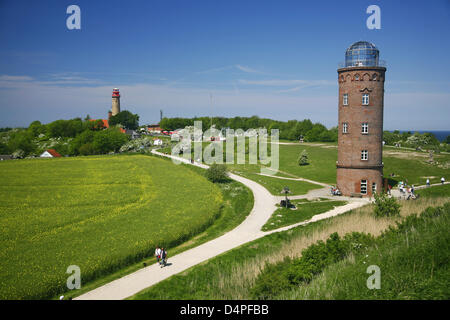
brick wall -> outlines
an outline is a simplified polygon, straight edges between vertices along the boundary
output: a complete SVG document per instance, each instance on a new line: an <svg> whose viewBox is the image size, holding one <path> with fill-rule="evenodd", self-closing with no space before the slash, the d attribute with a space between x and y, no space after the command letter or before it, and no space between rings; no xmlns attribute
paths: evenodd
<svg viewBox="0 0 450 320"><path fill-rule="evenodd" d="M346 67L338 70L339 93L338 140L337 185L343 194L360 193L360 186L361 180L367 180L367 195L371 196L372 182L376 183L378 192L382 190L382 143L383 121L384 87L385 67ZM369 94L369 105L363 105L362 99L363 94ZM361 150L368 150L368 160L361 160ZM368 123L368 133L362 133L362 123ZM348 105L343 104L343 94L348 94ZM347 123L347 133L343 133L343 123Z"/></svg>

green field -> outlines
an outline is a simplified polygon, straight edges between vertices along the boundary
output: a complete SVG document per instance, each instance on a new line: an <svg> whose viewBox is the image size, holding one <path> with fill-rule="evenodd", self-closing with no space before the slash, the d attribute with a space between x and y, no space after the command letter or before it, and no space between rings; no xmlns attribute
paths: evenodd
<svg viewBox="0 0 450 320"><path fill-rule="evenodd" d="M266 188L272 195L278 196L282 196L281 192L283 188L288 187L290 191L290 195L303 195L314 189L322 188L322 186L303 181L299 181L284 179L256 174L251 172L241 172L241 175L254 181L260 184Z"/></svg>
<svg viewBox="0 0 450 320"><path fill-rule="evenodd" d="M416 193L422 197L446 197L450 198L450 184L447 184L439 186L435 186L428 188L417 190L417 192Z"/></svg>
<svg viewBox="0 0 450 320"><path fill-rule="evenodd" d="M279 145L279 167L276 176L295 178L304 178L323 183L330 184L336 184L336 173L337 147L336 143L305 143L299 144ZM395 184L399 181L404 181L407 179L409 184L423 185L429 176L431 183L437 183L443 175L448 182L450 175L450 155L442 153L433 155L436 163L432 164L427 163L428 158L428 153L385 147L383 151L384 173L385 177L390 178L390 184ZM246 154L246 164L236 164L228 165L230 170L248 177L253 180L260 177L255 174L260 173L261 164L248 164L248 154ZM277 194L280 182L274 179L261 181L273 194ZM297 160L300 154L304 149L308 152L309 164L304 166L299 166ZM305 185L297 187L300 191L296 194L303 194L305 190L315 188ZM300 183L293 181L289 187L292 189L296 189L295 185ZM388 176L392 173L396 175L392 178ZM207 146L210 143L203 143L203 147ZM165 150L170 153L170 147ZM224 143L224 151L227 145Z"/></svg>
<svg viewBox="0 0 450 320"><path fill-rule="evenodd" d="M1 230L0 241L0 299L17 298L43 298L56 295L66 290L67 266L79 265L83 283L102 276L150 255L157 244L170 247L177 245L204 230L218 217L224 199L219 187L209 182L202 176L181 166L176 166L169 161L146 156L106 156L8 161L0 162L0 226Z"/></svg>
<svg viewBox="0 0 450 320"><path fill-rule="evenodd" d="M298 208L294 210L283 207L278 208L267 222L262 228L263 231L267 231L277 229L281 227L290 225L310 219L315 215L331 210L335 207L341 206L346 204L346 201L334 201L326 199L309 200L305 199L299 200L293 200L290 202Z"/></svg>

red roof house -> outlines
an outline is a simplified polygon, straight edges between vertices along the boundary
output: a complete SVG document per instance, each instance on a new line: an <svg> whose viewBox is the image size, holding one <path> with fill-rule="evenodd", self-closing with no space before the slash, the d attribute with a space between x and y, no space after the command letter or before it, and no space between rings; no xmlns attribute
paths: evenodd
<svg viewBox="0 0 450 320"><path fill-rule="evenodd" d="M45 151L39 156L45 158L62 157L60 154L53 149L49 149Z"/></svg>

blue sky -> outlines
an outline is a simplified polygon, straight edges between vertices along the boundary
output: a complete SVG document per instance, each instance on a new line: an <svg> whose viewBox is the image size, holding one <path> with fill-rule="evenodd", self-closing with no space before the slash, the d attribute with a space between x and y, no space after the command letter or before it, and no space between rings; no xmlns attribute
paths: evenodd
<svg viewBox="0 0 450 320"><path fill-rule="evenodd" d="M198 0L92 1L17 1L1 0L0 8L0 126L26 126L35 119L45 123L58 119L89 116L103 119L111 105L111 89L118 86L121 91L121 108L140 114L141 124L157 122L162 108L165 116L250 116L255 115L283 120L309 118L330 127L337 124L337 66L344 58L345 48L359 40L367 40L377 45L382 59L387 61L384 123L385 129L450 130L450 62L450 5L449 1L297 1L202 1ZM369 30L366 26L366 7L376 3L381 9L381 30ZM73 3L81 8L81 30L68 30L66 26L66 8Z"/></svg>

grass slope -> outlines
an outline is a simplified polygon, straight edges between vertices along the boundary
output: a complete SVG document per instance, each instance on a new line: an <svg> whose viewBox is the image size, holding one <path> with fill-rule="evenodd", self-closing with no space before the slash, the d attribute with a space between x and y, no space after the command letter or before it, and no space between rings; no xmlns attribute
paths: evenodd
<svg viewBox="0 0 450 320"><path fill-rule="evenodd" d="M449 197L450 199L450 184L445 184L445 185L429 187L429 188L417 190L417 192L416 193L422 197Z"/></svg>
<svg viewBox="0 0 450 320"><path fill-rule="evenodd" d="M331 233L336 232L341 236L353 231L369 233L376 236L391 225L395 224L396 219L375 219L372 214L373 208L369 205L329 219L323 220L282 232L269 235L234 249L174 276L138 293L131 299L250 299L249 291L266 263L275 263L281 261L286 257L296 258L300 256L303 249L318 241L327 239ZM422 198L415 201L404 202L401 211L403 217L419 212L430 206L442 205L448 199L436 198L432 199Z"/></svg>
<svg viewBox="0 0 450 320"><path fill-rule="evenodd" d="M437 210L426 210L424 215L419 218L411 216L397 228L391 229L373 242L363 253L358 253L328 267L308 284L300 285L288 292L270 298L275 299L399 299L403 300L418 299L441 299L448 300L450 296L450 232L450 203L446 204L437 217ZM380 289L368 289L366 284L369 275L366 271L369 265L377 265L380 269Z"/></svg>
<svg viewBox="0 0 450 320"><path fill-rule="evenodd" d="M152 157L139 156L108 156L10 161L0 162L0 229L0 283L0 298L42 298L54 295L65 290L67 277L66 270L69 265L79 265L83 283L104 275L148 256L156 244L173 247L205 229L218 217L223 200L220 188L210 183L202 176L166 161Z"/></svg>

